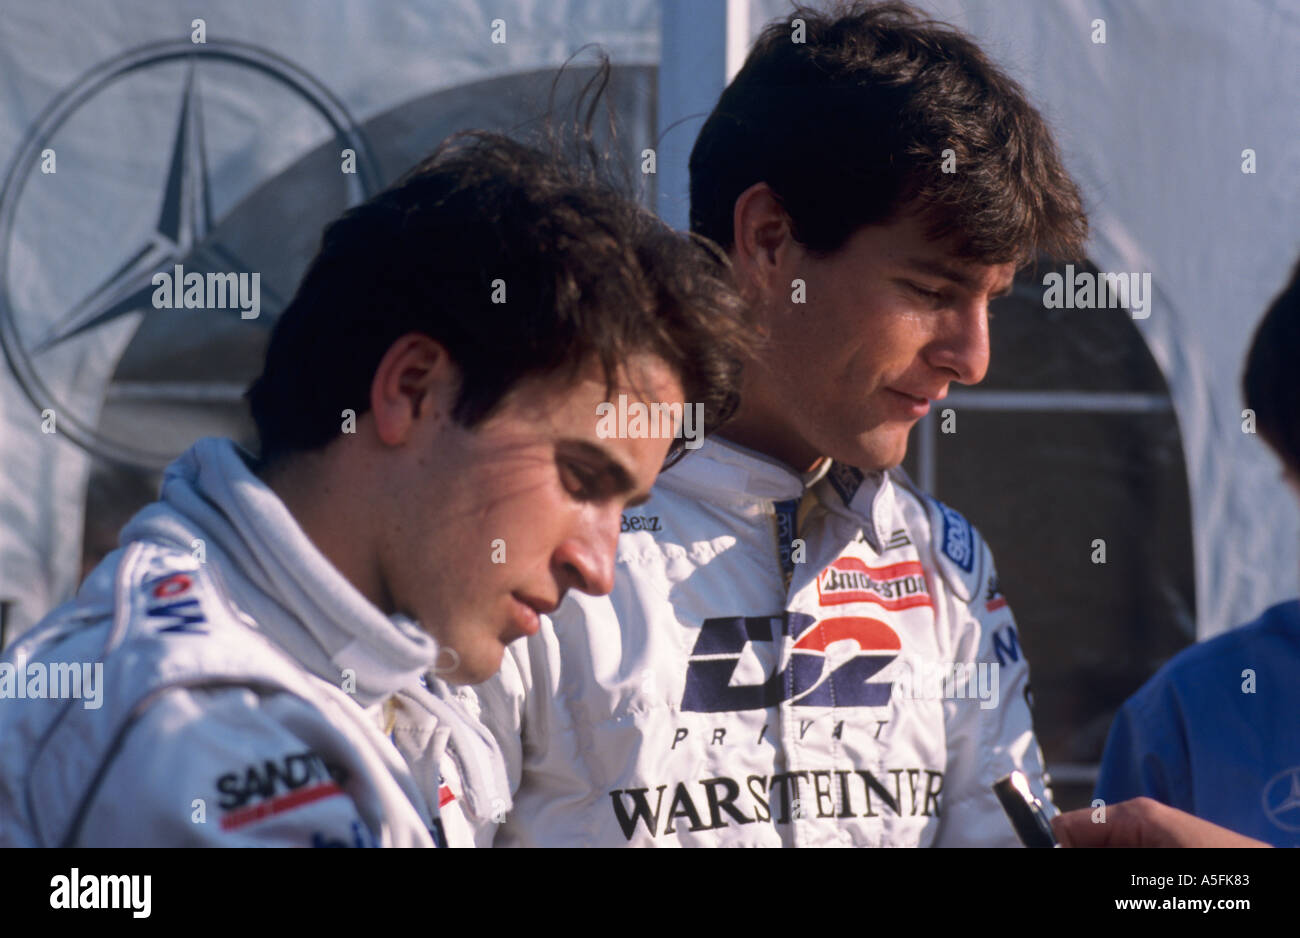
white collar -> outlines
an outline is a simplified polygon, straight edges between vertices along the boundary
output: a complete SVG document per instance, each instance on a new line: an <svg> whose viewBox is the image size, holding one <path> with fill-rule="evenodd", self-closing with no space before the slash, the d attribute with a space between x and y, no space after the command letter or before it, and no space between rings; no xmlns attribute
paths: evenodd
<svg viewBox="0 0 1300 938"><path fill-rule="evenodd" d="M147 507L122 529L121 542L147 538L164 538L190 550L193 539L203 539L207 562L216 565L236 605L249 615L266 635L318 677L355 692L356 701L364 708L417 681L437 660L437 645L429 634L405 616L389 617L372 604L322 555L274 492L252 473L236 445L229 439L207 438L198 442L166 469L160 501Z"/></svg>
<svg viewBox="0 0 1300 938"><path fill-rule="evenodd" d="M805 491L812 490L827 509L863 523L865 535L878 552L892 534L894 501L893 488L889 473L882 471L868 473L825 458L814 470L800 474L784 463L733 442L715 437L707 438L701 447L688 455L661 476L658 484L673 491L713 503L734 503L771 502L802 498Z"/></svg>

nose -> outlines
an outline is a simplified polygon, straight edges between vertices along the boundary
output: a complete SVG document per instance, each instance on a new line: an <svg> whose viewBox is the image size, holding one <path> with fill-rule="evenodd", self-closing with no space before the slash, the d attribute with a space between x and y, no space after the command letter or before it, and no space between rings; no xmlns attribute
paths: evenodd
<svg viewBox="0 0 1300 938"><path fill-rule="evenodd" d="M562 542L553 557L556 578L564 590L573 588L594 596L606 595L613 589L614 563L621 521L621 512L617 508L593 513L581 520L580 527Z"/></svg>
<svg viewBox="0 0 1300 938"><path fill-rule="evenodd" d="M987 300L975 299L951 311L949 316L944 318L940 333L929 346L927 357L931 366L951 374L951 380L970 385L979 383L986 375L990 357Z"/></svg>

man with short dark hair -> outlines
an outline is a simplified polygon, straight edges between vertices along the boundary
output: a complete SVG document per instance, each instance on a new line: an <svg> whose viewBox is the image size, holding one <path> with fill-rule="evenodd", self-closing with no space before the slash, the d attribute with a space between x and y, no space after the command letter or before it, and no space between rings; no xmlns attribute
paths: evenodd
<svg viewBox="0 0 1300 938"><path fill-rule="evenodd" d="M263 373L248 392L262 447L258 460L224 439L203 439L168 468L159 501L140 511L76 596L11 646L0 666L0 686L22 680L25 692L0 694L0 845L428 845L441 839L438 805L449 797L436 772L444 743L454 738L467 813L498 811L508 802L493 741L426 685L484 679L497 670L506 644L531 633L570 589L596 594L610 590L621 511L645 498L671 446L695 445L668 432L617 437L601 434L599 414L609 401L698 407L711 427L734 409L744 335L739 300L704 253L611 189L539 151L494 134L455 138L390 189L332 223L294 298L275 326ZM83 674L72 695L50 693L49 674Z"/></svg>
<svg viewBox="0 0 1300 938"><path fill-rule="evenodd" d="M1039 252L1080 255L1087 222L1046 126L1019 88L966 37L900 4L856 5L827 13L801 8L767 27L702 130L691 157L692 227L725 246L764 342L746 370L740 411L721 436L662 476L648 505L624 515L615 588L609 598L571 598L529 639L511 646L498 677L462 694L501 742L516 792L505 826L480 829L479 841L513 845L992 845L1017 843L989 785L1016 768L1046 797L1040 754L1029 712L1027 665L987 547L961 515L918 490L898 468L910 429L954 383L977 384L988 366L988 304L1010 288L1016 268Z"/></svg>

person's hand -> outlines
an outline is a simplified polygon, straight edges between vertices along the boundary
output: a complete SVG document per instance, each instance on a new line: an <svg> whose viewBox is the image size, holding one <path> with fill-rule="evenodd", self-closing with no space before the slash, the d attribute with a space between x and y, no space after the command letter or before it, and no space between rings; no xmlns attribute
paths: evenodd
<svg viewBox="0 0 1300 938"><path fill-rule="evenodd" d="M1146 797L1140 797L1105 807L1105 822L1093 819L1102 809L1082 809L1063 813L1052 820L1053 830L1062 847L1266 847L1270 845L1234 832Z"/></svg>

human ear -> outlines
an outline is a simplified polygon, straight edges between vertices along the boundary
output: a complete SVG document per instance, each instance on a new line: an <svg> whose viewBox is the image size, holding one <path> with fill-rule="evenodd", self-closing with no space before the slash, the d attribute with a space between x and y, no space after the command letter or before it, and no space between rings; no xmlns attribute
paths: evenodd
<svg viewBox="0 0 1300 938"><path fill-rule="evenodd" d="M418 333L409 333L395 340L380 360L372 380L370 392L371 411L377 435L384 444L392 446L401 445L409 439L418 421L426 417L440 420L450 413L459 382L458 370L444 347L429 336Z"/></svg>
<svg viewBox="0 0 1300 938"><path fill-rule="evenodd" d="M748 188L737 198L733 211L734 241L732 251L733 265L739 274L742 290L748 287L763 294L788 293L791 285L787 280L792 254L799 247L793 236L791 219L768 184L760 182Z"/></svg>

